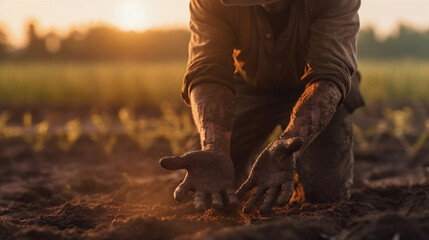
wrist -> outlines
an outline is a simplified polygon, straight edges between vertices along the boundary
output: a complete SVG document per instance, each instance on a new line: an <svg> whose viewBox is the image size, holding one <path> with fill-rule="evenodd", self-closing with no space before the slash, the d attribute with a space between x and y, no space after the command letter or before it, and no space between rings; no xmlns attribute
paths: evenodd
<svg viewBox="0 0 429 240"><path fill-rule="evenodd" d="M330 100L325 102L325 107L331 107L335 109L344 97L342 91L339 86L335 83L331 81L325 80L321 80L319 81L311 84L307 86L304 92L304 93L308 92L308 95L312 95L315 98L326 99L324 100L328 99Z"/></svg>
<svg viewBox="0 0 429 240"><path fill-rule="evenodd" d="M280 141L284 144L287 144L288 140L293 138L297 138L298 137L302 139L301 135L299 131L295 130L297 128L295 128L291 125L290 124L287 128L278 139Z"/></svg>
<svg viewBox="0 0 429 240"><path fill-rule="evenodd" d="M202 150L205 151L211 152L215 154L230 155L230 151L228 147L227 146L222 144L223 145L216 143L207 143L202 146Z"/></svg>
<svg viewBox="0 0 429 240"><path fill-rule="evenodd" d="M304 139L297 134L296 135L289 133L291 132L286 132L286 133L279 137L277 141L287 149L287 152L291 153L296 158L301 155L301 154L304 150L307 144L306 145L305 139Z"/></svg>
<svg viewBox="0 0 429 240"><path fill-rule="evenodd" d="M206 151L210 151L216 153L223 153L229 155L230 151L230 145L231 133L230 131L226 131L219 126L220 125L210 122L204 125L200 130L200 138L201 142L202 150Z"/></svg>

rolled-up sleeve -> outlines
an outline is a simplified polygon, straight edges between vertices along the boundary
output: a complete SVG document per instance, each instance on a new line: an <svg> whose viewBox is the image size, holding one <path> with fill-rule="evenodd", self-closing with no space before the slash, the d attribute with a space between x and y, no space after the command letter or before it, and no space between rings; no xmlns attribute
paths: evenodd
<svg viewBox="0 0 429 240"><path fill-rule="evenodd" d="M221 84L229 88L234 92L234 86L232 81L235 68L232 55L233 51L234 37L230 24L228 22L228 12L219 0L191 0L190 7L191 21L190 19L191 39L189 45L189 55L188 64L182 87L182 98L189 106L190 102L189 96L193 87L203 82L209 82Z"/></svg>
<svg viewBox="0 0 429 240"><path fill-rule="evenodd" d="M327 1L320 1L325 5L324 9L318 17L314 21L310 30L310 35L307 47L307 65L305 73L302 79L309 84L322 80L332 81L337 84L343 95L343 100L351 89L351 78L357 70L356 47L360 24L359 19L358 12L361 2L360 0L329 0Z"/></svg>

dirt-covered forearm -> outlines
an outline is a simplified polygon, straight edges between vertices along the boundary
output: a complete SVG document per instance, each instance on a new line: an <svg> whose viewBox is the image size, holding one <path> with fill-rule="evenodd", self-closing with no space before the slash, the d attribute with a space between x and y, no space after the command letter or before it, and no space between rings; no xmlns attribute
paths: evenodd
<svg viewBox="0 0 429 240"><path fill-rule="evenodd" d="M203 83L196 86L191 92L191 105L194 121L200 134L202 150L210 150L215 152L229 154L230 150L230 144L231 136L234 120L235 102L235 98L231 90L221 85L213 83Z"/></svg>
<svg viewBox="0 0 429 240"><path fill-rule="evenodd" d="M301 137L303 140L303 146L299 152L300 154L318 135L318 134L326 128L334 114L341 99L342 95L338 87L334 83L327 81L319 81L307 87L302 95L295 105L291 117L290 122L282 137L283 138Z"/></svg>

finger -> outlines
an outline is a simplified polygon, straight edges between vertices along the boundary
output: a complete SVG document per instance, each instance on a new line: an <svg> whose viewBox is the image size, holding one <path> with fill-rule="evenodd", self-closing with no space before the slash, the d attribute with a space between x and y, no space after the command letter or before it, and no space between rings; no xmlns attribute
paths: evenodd
<svg viewBox="0 0 429 240"><path fill-rule="evenodd" d="M284 183L281 188L281 190L276 203L279 206L285 206L289 201L292 196L293 192L293 183Z"/></svg>
<svg viewBox="0 0 429 240"><path fill-rule="evenodd" d="M237 197L240 199L248 192L254 188L255 186L253 179L249 178L248 178L240 187L237 191Z"/></svg>
<svg viewBox="0 0 429 240"><path fill-rule="evenodd" d="M260 208L260 212L263 214L270 212L279 193L279 187L273 187L269 189L265 198Z"/></svg>
<svg viewBox="0 0 429 240"><path fill-rule="evenodd" d="M183 199L190 190L191 192L192 187L185 178L185 180L179 185L178 185L174 192L174 198L178 201L182 201Z"/></svg>
<svg viewBox="0 0 429 240"><path fill-rule="evenodd" d="M162 167L169 170L174 170L183 169L187 168L188 164L187 163L187 159L179 156L172 156L170 157L166 157L162 158L159 162Z"/></svg>
<svg viewBox="0 0 429 240"><path fill-rule="evenodd" d="M244 211L247 213L251 212L251 211L256 205L260 199L264 194L266 192L266 188L258 188L255 192L251 197L249 201L246 203Z"/></svg>
<svg viewBox="0 0 429 240"><path fill-rule="evenodd" d="M195 193L194 204L195 208L199 211L204 212L207 208L205 201L206 193L202 191L198 191Z"/></svg>
<svg viewBox="0 0 429 240"><path fill-rule="evenodd" d="M286 143L286 147L288 152L293 153L297 151L302 147L303 143L303 139L300 137L296 137L288 139Z"/></svg>
<svg viewBox="0 0 429 240"><path fill-rule="evenodd" d="M239 205L240 203L238 199L236 194L233 189L229 189L225 191L230 204L234 207Z"/></svg>
<svg viewBox="0 0 429 240"><path fill-rule="evenodd" d="M220 193L212 193L211 198L212 196L212 204L215 209L221 209L223 208L223 204L222 197Z"/></svg>

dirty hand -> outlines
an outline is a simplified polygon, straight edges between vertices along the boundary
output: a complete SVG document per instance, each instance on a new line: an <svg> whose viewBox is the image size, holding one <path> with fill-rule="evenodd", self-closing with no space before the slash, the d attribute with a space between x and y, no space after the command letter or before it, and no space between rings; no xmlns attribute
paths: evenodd
<svg viewBox="0 0 429 240"><path fill-rule="evenodd" d="M212 206L217 209L223 208L224 204L222 196L224 194L231 205L235 206L239 204L239 202L234 191L234 180L235 182L234 167L231 158L224 154L219 154L209 151L195 151L179 156L161 158L160 163L162 167L171 170L186 169L187 173L181 184L179 184L174 193L174 197L177 201L181 201L190 190L195 192L194 204L196 209L200 211L204 211L207 209L206 198L209 195L212 201Z"/></svg>
<svg viewBox="0 0 429 240"><path fill-rule="evenodd" d="M249 177L242 185L237 192L239 198L243 197L246 193L250 191L255 187L257 188L245 206L245 212L248 213L254 208L263 195L267 192L266 196L260 208L260 212L264 214L270 211L275 202L280 206L286 205L290 199L293 193L293 183L295 171L295 153L303 146L303 140L299 137L294 138L284 139L279 138L264 149L254 164Z"/></svg>

